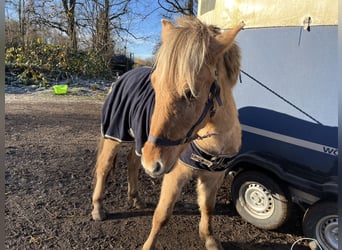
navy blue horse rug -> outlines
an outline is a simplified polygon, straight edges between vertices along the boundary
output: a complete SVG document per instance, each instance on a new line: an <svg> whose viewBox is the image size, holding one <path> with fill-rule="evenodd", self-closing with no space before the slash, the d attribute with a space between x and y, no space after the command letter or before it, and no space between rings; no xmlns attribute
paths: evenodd
<svg viewBox="0 0 342 250"><path fill-rule="evenodd" d="M111 90L106 99L102 110L101 127L102 137L109 138L121 142L135 142L136 151L137 155L141 155L141 150L148 137L149 131L149 125L154 107L154 99L155 95L151 84L150 77L153 68L147 67L141 67L127 72L123 75L112 85Z"/></svg>

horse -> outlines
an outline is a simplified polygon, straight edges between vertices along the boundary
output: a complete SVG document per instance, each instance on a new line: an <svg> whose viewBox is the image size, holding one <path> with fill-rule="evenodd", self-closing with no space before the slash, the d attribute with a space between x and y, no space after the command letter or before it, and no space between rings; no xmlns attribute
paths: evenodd
<svg viewBox="0 0 342 250"><path fill-rule="evenodd" d="M116 157L122 142L135 142L135 153L132 146L127 163L128 169L128 200L133 206L138 208L145 205L138 195L138 171L136 166L140 163L147 174L154 178L161 177L172 170L176 164L181 153L190 143L196 139L213 136L211 134L199 135L198 131L208 123L211 115L219 104L217 77L217 67L219 59L230 49L238 32L243 28L244 24L240 23L231 29L215 35L207 26L194 17L181 17L176 20L176 25L166 20L162 20L161 45L157 53L155 63L152 69L141 68L132 70L126 73L117 81L113 85L106 98L101 118L101 134L93 179L94 186L92 198L92 220L104 220L107 216L102 204L107 176L114 166ZM127 104L126 100L133 100L133 104ZM142 89L137 88L143 83ZM125 85L131 86L125 90ZM140 162L136 155L140 156ZM120 105L116 108L114 104Z"/></svg>
<svg viewBox="0 0 342 250"><path fill-rule="evenodd" d="M171 217L174 206L181 193L182 189L186 183L190 181L193 177L197 177L197 185L198 203L201 215L199 226L199 232L200 238L204 240L207 249L223 249L221 243L214 236L212 229L212 216L215 206L217 193L224 180L226 171L229 167L229 163L239 151L241 143L241 130L236 107L232 92L233 87L236 83L240 68L240 51L238 45L234 44L224 55L220 57L217 63L217 82L220 83L220 90L222 101L221 106L216 109L215 115L211 117L208 123L198 133L201 137L209 134L213 135L203 140L199 139L192 141L188 147L181 154L180 159L170 173L164 174L159 201L153 215L152 227L148 238L143 246L143 250L153 249L157 239L158 233ZM211 26L212 32L217 35L217 28Z"/></svg>

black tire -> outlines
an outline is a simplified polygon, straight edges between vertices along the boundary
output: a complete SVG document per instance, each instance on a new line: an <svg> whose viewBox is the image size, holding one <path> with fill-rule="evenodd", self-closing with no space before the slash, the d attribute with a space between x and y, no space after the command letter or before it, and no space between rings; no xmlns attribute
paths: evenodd
<svg viewBox="0 0 342 250"><path fill-rule="evenodd" d="M319 243L323 249L328 250L338 250L338 213L337 202L329 201L322 201L324 202L319 202L308 208L303 218L303 231L305 236L311 238L315 238Z"/></svg>
<svg viewBox="0 0 342 250"><path fill-rule="evenodd" d="M270 230L276 229L283 225L288 219L290 215L291 206L291 202L287 197L287 192L284 191L278 183L279 181L263 173L255 171L246 171L238 174L234 179L232 183L232 197L236 210L243 219L259 228Z"/></svg>

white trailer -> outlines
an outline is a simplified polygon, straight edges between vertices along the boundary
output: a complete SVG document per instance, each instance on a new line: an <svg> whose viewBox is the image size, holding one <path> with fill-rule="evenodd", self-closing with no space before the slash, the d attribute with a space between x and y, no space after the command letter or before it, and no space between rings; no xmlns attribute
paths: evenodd
<svg viewBox="0 0 342 250"><path fill-rule="evenodd" d="M198 0L198 16L204 23L216 25L222 29L229 29L243 20L246 24L245 29L236 38L242 52L242 63L240 80L234 91L235 99L239 110L243 133L241 153L232 164L230 171L234 176L232 187L233 201L240 215L249 222L261 228L273 229L282 225L289 213L290 203L295 202L306 210L303 220L303 228L305 235L314 238L323 249L337 249L338 245L337 185L338 127L338 13L338 0L324 0L320 1L306 0L299 1L293 0ZM278 203L274 195L279 195L285 199L287 203ZM263 203L263 199L272 201L269 206Z"/></svg>

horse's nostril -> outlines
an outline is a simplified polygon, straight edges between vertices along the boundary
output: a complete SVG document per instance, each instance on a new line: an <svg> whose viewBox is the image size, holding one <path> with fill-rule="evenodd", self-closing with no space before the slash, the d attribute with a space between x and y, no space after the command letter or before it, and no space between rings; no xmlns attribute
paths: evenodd
<svg viewBox="0 0 342 250"><path fill-rule="evenodd" d="M153 172L156 173L160 172L160 171L162 167L161 163L160 162L156 162L155 167Z"/></svg>

